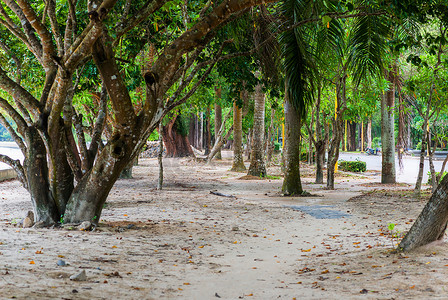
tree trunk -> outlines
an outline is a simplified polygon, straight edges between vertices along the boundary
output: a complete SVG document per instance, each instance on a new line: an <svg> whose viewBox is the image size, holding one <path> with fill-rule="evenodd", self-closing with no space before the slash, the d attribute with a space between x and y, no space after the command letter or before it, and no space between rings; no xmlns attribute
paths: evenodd
<svg viewBox="0 0 448 300"><path fill-rule="evenodd" d="M248 175L263 177L267 176L266 175L266 169L264 157L264 144L265 128L264 124L265 114L265 96L262 90L261 83L255 87L254 99L255 101L253 128L251 153L251 157Z"/></svg>
<svg viewBox="0 0 448 300"><path fill-rule="evenodd" d="M409 231L399 244L398 249L402 251L409 251L424 245L443 238L448 222L448 175L444 178L437 188Z"/></svg>
<svg viewBox="0 0 448 300"><path fill-rule="evenodd" d="M217 141L222 122L222 109L220 105L219 104L215 104L215 143ZM216 159L217 159L221 160L222 158L221 150L222 146L222 144L217 151L216 156L215 154ZM219 96L220 98L221 91L220 87L219 90ZM218 96L218 91L217 93L217 98Z"/></svg>
<svg viewBox="0 0 448 300"><path fill-rule="evenodd" d="M275 109L273 108L271 108L271 113L270 124L268 130L268 134L267 136L265 149L267 158L267 166L269 166L271 162L275 146L274 144L273 137L274 125Z"/></svg>
<svg viewBox="0 0 448 300"><path fill-rule="evenodd" d="M300 142L301 120L298 110L292 105L287 98L284 104L285 118L285 137L284 158L285 168L282 192L286 195L299 195L303 193L300 175Z"/></svg>
<svg viewBox="0 0 448 300"><path fill-rule="evenodd" d="M230 111L224 119L217 133L215 142L213 147L210 153L207 157L207 164L211 164L210 163L213 158L220 150L227 141L230 135L233 131L233 126L228 130L226 134L225 133L225 126L228 119L230 115Z"/></svg>
<svg viewBox="0 0 448 300"><path fill-rule="evenodd" d="M395 88L396 66L394 66L394 69L387 72L387 79L389 82L389 90L381 97L381 113L382 129L381 133L382 149L382 172L381 183L385 184L392 183L396 183L395 160L395 149L394 126L394 110Z"/></svg>
<svg viewBox="0 0 448 300"><path fill-rule="evenodd" d="M234 157L232 166L231 171L240 172L246 170L243 159L242 135L242 108L237 106L236 102L234 102L233 111L233 126L234 140L233 147Z"/></svg>
<svg viewBox="0 0 448 300"><path fill-rule="evenodd" d="M318 140L315 146L316 148L316 174L315 183L318 184L322 184L323 182L323 169L325 158L325 141L323 140Z"/></svg>
<svg viewBox="0 0 448 300"><path fill-rule="evenodd" d="M336 93L337 109L335 119L333 123L333 135L330 144L328 152L327 175L327 189L334 189L334 184L335 182L334 177L335 167L338 161L339 155L339 150L343 136L344 128L344 122L342 118L344 112L346 108L346 80L347 76L344 71L343 76L338 78L336 82Z"/></svg>
<svg viewBox="0 0 448 300"><path fill-rule="evenodd" d="M205 123L206 124L204 134L204 138L205 150L204 155L208 155L210 153L211 147L211 139L210 112L210 106L208 105L206 110L206 114Z"/></svg>
<svg viewBox="0 0 448 300"><path fill-rule="evenodd" d="M34 212L34 222L41 222L46 225L58 223L61 216L61 212L58 207L50 192L50 185L48 181L49 176L46 157L47 157L46 149L36 128L30 127L27 136L28 153L24 160L24 167L26 174L28 190L31 196L31 200Z"/></svg>
<svg viewBox="0 0 448 300"><path fill-rule="evenodd" d="M159 143L158 162L159 169L158 180L157 189L160 190L162 190L163 184L163 128L162 119L159 124L158 130L159 132Z"/></svg>
<svg viewBox="0 0 448 300"><path fill-rule="evenodd" d="M183 136L179 131L179 126L181 126L177 124L181 121L178 120L179 116L175 116L167 125L163 127L162 135L166 149L166 157L179 157L194 156L194 154L190 144L187 136Z"/></svg>
<svg viewBox="0 0 448 300"><path fill-rule="evenodd" d="M429 158L429 165L431 180L432 192L435 192L436 186L437 188L438 183L436 179L436 173L433 160L435 149L436 151L437 143L434 143L434 146L432 150L431 147L431 141L430 134L427 134L427 140L428 148L429 154L428 152Z"/></svg>
<svg viewBox="0 0 448 300"><path fill-rule="evenodd" d="M421 147L420 157L419 164L419 170L416 183L414 190L414 193L419 194L420 194L421 190L422 180L423 182L424 164L426 151L427 133L428 119L425 117L428 117L428 112L424 118L424 122L422 126L423 132Z"/></svg>
<svg viewBox="0 0 448 300"><path fill-rule="evenodd" d="M367 145L367 148L372 148L372 121L373 120L369 119L367 124L367 128L366 133L367 131L367 137L366 141ZM362 149L363 151L366 149Z"/></svg>

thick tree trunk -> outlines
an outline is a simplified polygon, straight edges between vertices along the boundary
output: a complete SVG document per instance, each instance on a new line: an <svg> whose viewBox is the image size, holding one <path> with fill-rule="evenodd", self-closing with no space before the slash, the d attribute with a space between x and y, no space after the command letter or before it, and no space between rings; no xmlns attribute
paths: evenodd
<svg viewBox="0 0 448 300"><path fill-rule="evenodd" d="M176 116L165 126L163 128L162 134L164 142L166 149L166 157L179 157L194 156L194 154L190 144L187 136L183 136L178 130L176 123L178 116Z"/></svg>
<svg viewBox="0 0 448 300"><path fill-rule="evenodd" d="M255 87L254 99L255 101L253 128L251 156L250 167L249 165L248 175L264 177L266 176L266 169L264 157L264 138L265 128L264 124L265 114L265 96L262 90L261 83Z"/></svg>
<svg viewBox="0 0 448 300"><path fill-rule="evenodd" d="M133 147L131 146L136 143L131 141L129 136L125 137L117 134L105 147L99 156L94 166L88 175L83 177L82 181L78 183L67 204L64 219L64 223L79 223L83 221L89 221L94 224L98 224L104 204L111 189L118 178L121 172L134 158L132 154Z"/></svg>
<svg viewBox="0 0 448 300"><path fill-rule="evenodd" d="M50 185L48 181L49 175L47 164L47 154L45 146L40 136L35 128L30 127L28 131L27 138L28 151L24 161L24 167L26 174L28 189L31 196L31 200L34 212L34 222L41 222L45 225L53 224L58 222L61 216L61 212L58 207L50 191Z"/></svg>
<svg viewBox="0 0 448 300"><path fill-rule="evenodd" d="M390 183L396 183L395 160L395 149L394 126L394 110L395 88L396 67L392 70L388 71L387 75L387 79L389 82L389 90L381 97L381 113L382 129L381 133L382 149L382 172L381 183L385 184Z"/></svg>
<svg viewBox="0 0 448 300"><path fill-rule="evenodd" d="M214 122L215 128L215 142L217 141L222 122L222 109L220 105L219 104L215 104L215 118ZM221 146L215 155L216 159L222 159L221 148L223 146ZM221 88L220 88L216 90L216 96L220 98L221 96Z"/></svg>
<svg viewBox="0 0 448 300"><path fill-rule="evenodd" d="M409 231L399 244L398 249L402 251L409 251L434 241L442 239L445 233L448 221L448 175L444 178L437 188Z"/></svg>
<svg viewBox="0 0 448 300"><path fill-rule="evenodd" d="M242 108L237 106L236 102L234 102L233 111L233 129L234 137L233 150L234 154L233 163L231 171L241 172L246 170L244 163L243 157L242 136Z"/></svg>
<svg viewBox="0 0 448 300"><path fill-rule="evenodd" d="M348 131L349 135L348 144L348 150L351 151L356 151L356 141L357 141L356 137L356 133L357 123L353 122L349 122Z"/></svg>
<svg viewBox="0 0 448 300"><path fill-rule="evenodd" d="M300 175L300 142L301 120L298 110L294 107L287 98L284 104L285 118L285 139L284 156L285 168L282 192L286 195L299 195L303 193Z"/></svg>

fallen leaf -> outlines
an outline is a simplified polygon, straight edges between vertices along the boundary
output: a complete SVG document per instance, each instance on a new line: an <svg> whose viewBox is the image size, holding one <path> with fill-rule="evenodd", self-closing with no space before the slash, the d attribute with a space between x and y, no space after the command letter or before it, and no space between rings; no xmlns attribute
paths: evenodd
<svg viewBox="0 0 448 300"><path fill-rule="evenodd" d="M325 274L329 273L329 270L325 270L321 272L321 274Z"/></svg>
<svg viewBox="0 0 448 300"><path fill-rule="evenodd" d="M117 248L117 246L113 245L112 248Z"/></svg>
<svg viewBox="0 0 448 300"><path fill-rule="evenodd" d="M301 252L310 252L312 250L310 249L306 250L302 249L301 248Z"/></svg>
<svg viewBox="0 0 448 300"><path fill-rule="evenodd" d="M36 263L33 261L31 261L28 263L34 265Z"/></svg>
<svg viewBox="0 0 448 300"><path fill-rule="evenodd" d="M184 283L182 284L184 285L190 285L190 283L186 282Z"/></svg>
<svg viewBox="0 0 448 300"><path fill-rule="evenodd" d="M410 287L410 289L414 289L415 287L415 285L414 285Z"/></svg>
<svg viewBox="0 0 448 300"><path fill-rule="evenodd" d="M34 253L37 254L42 254L44 253L40 250L38 250Z"/></svg>

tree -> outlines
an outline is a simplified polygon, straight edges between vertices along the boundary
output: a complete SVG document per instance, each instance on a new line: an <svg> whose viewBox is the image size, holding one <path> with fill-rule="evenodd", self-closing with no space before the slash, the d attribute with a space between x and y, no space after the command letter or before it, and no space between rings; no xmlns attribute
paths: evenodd
<svg viewBox="0 0 448 300"><path fill-rule="evenodd" d="M233 151L234 155L233 160L233 164L231 170L236 172L245 171L246 169L244 162L243 156L242 137L242 108L238 106L235 100L233 108L233 137L234 135L233 144ZM244 94L244 92L241 93Z"/></svg>
<svg viewBox="0 0 448 300"><path fill-rule="evenodd" d="M132 35L126 35L148 20L151 15L166 13L174 3L165 1L154 1L119 2L115 0L89 1L88 5L74 1L61 3L50 0L45 5L35 6L24 0L13 1L5 0L8 10L1 4L0 8L2 31L1 40L12 40L19 51L26 47L26 54L38 68L35 76L42 75L44 79L40 90L36 87L30 92L25 85L10 78L12 70L4 66L0 70L0 87L10 95L9 99L0 98L1 107L17 126L6 125L7 118L1 118L14 137L25 157L23 165L5 156L0 159L15 168L24 187L30 192L36 220L45 225L57 223L62 215L64 222L73 223L84 221L98 222L109 192L121 172L138 153L149 135L157 126L163 116L187 99L209 73L220 57L222 50L200 63L196 63L198 58L204 59L204 50L223 25L238 17L238 13L251 6L271 1L247 0L225 0L218 4L208 3L191 23L188 30L163 41L160 48L160 54L144 76L146 87L146 98L140 111L136 111L121 72L115 51L120 39L127 39ZM88 148L81 138L75 139L72 133L73 119L77 114L73 106L70 92L73 88L73 77L77 70L87 63L91 63L92 59L107 91L111 108L113 135L101 148L101 134L97 135ZM103 113L97 116L98 126L93 132L99 132L104 123ZM185 95L180 95L188 87ZM45 16L43 21L38 16Z"/></svg>
<svg viewBox="0 0 448 300"><path fill-rule="evenodd" d="M263 93L261 83L255 87L255 91L254 95L255 101L254 114L253 131L252 146L250 166L249 165L248 175L264 177L266 176L266 169L264 156L265 152L264 141L265 125L264 127L265 111L265 94Z"/></svg>

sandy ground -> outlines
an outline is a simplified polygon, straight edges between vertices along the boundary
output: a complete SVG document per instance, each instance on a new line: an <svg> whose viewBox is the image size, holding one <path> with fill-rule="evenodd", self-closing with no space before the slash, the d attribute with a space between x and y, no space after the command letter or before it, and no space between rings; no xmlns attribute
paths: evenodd
<svg viewBox="0 0 448 300"><path fill-rule="evenodd" d="M313 195L306 197L280 197L281 179L253 180L239 180L245 173L229 172L231 162L227 160L208 166L190 159L165 159L165 185L162 191L155 190L158 163L153 159L144 159L134 170L134 179L118 181L105 206L99 227L93 232L66 229L23 229L15 225L30 208L29 196L17 181L0 183L0 299L262 299L448 299L448 247L443 243L405 254L394 254L390 251L397 241L386 228L389 223L396 224L395 231L399 236L408 229L428 198L414 199L408 185L381 186L377 173L367 173L363 176L338 174L337 189L333 191L324 190L322 185L313 184L312 170L304 166L303 171L304 188ZM81 270L86 270L87 281L75 282L67 278ZM321 219L315 211L337 213L343 217L332 219ZM278 167L269 168L269 174L276 175L281 174ZM237 197L231 198L214 195L209 192L214 191ZM58 267L57 260L64 260L68 265ZM291 206L299 207L303 210L294 210Z"/></svg>

